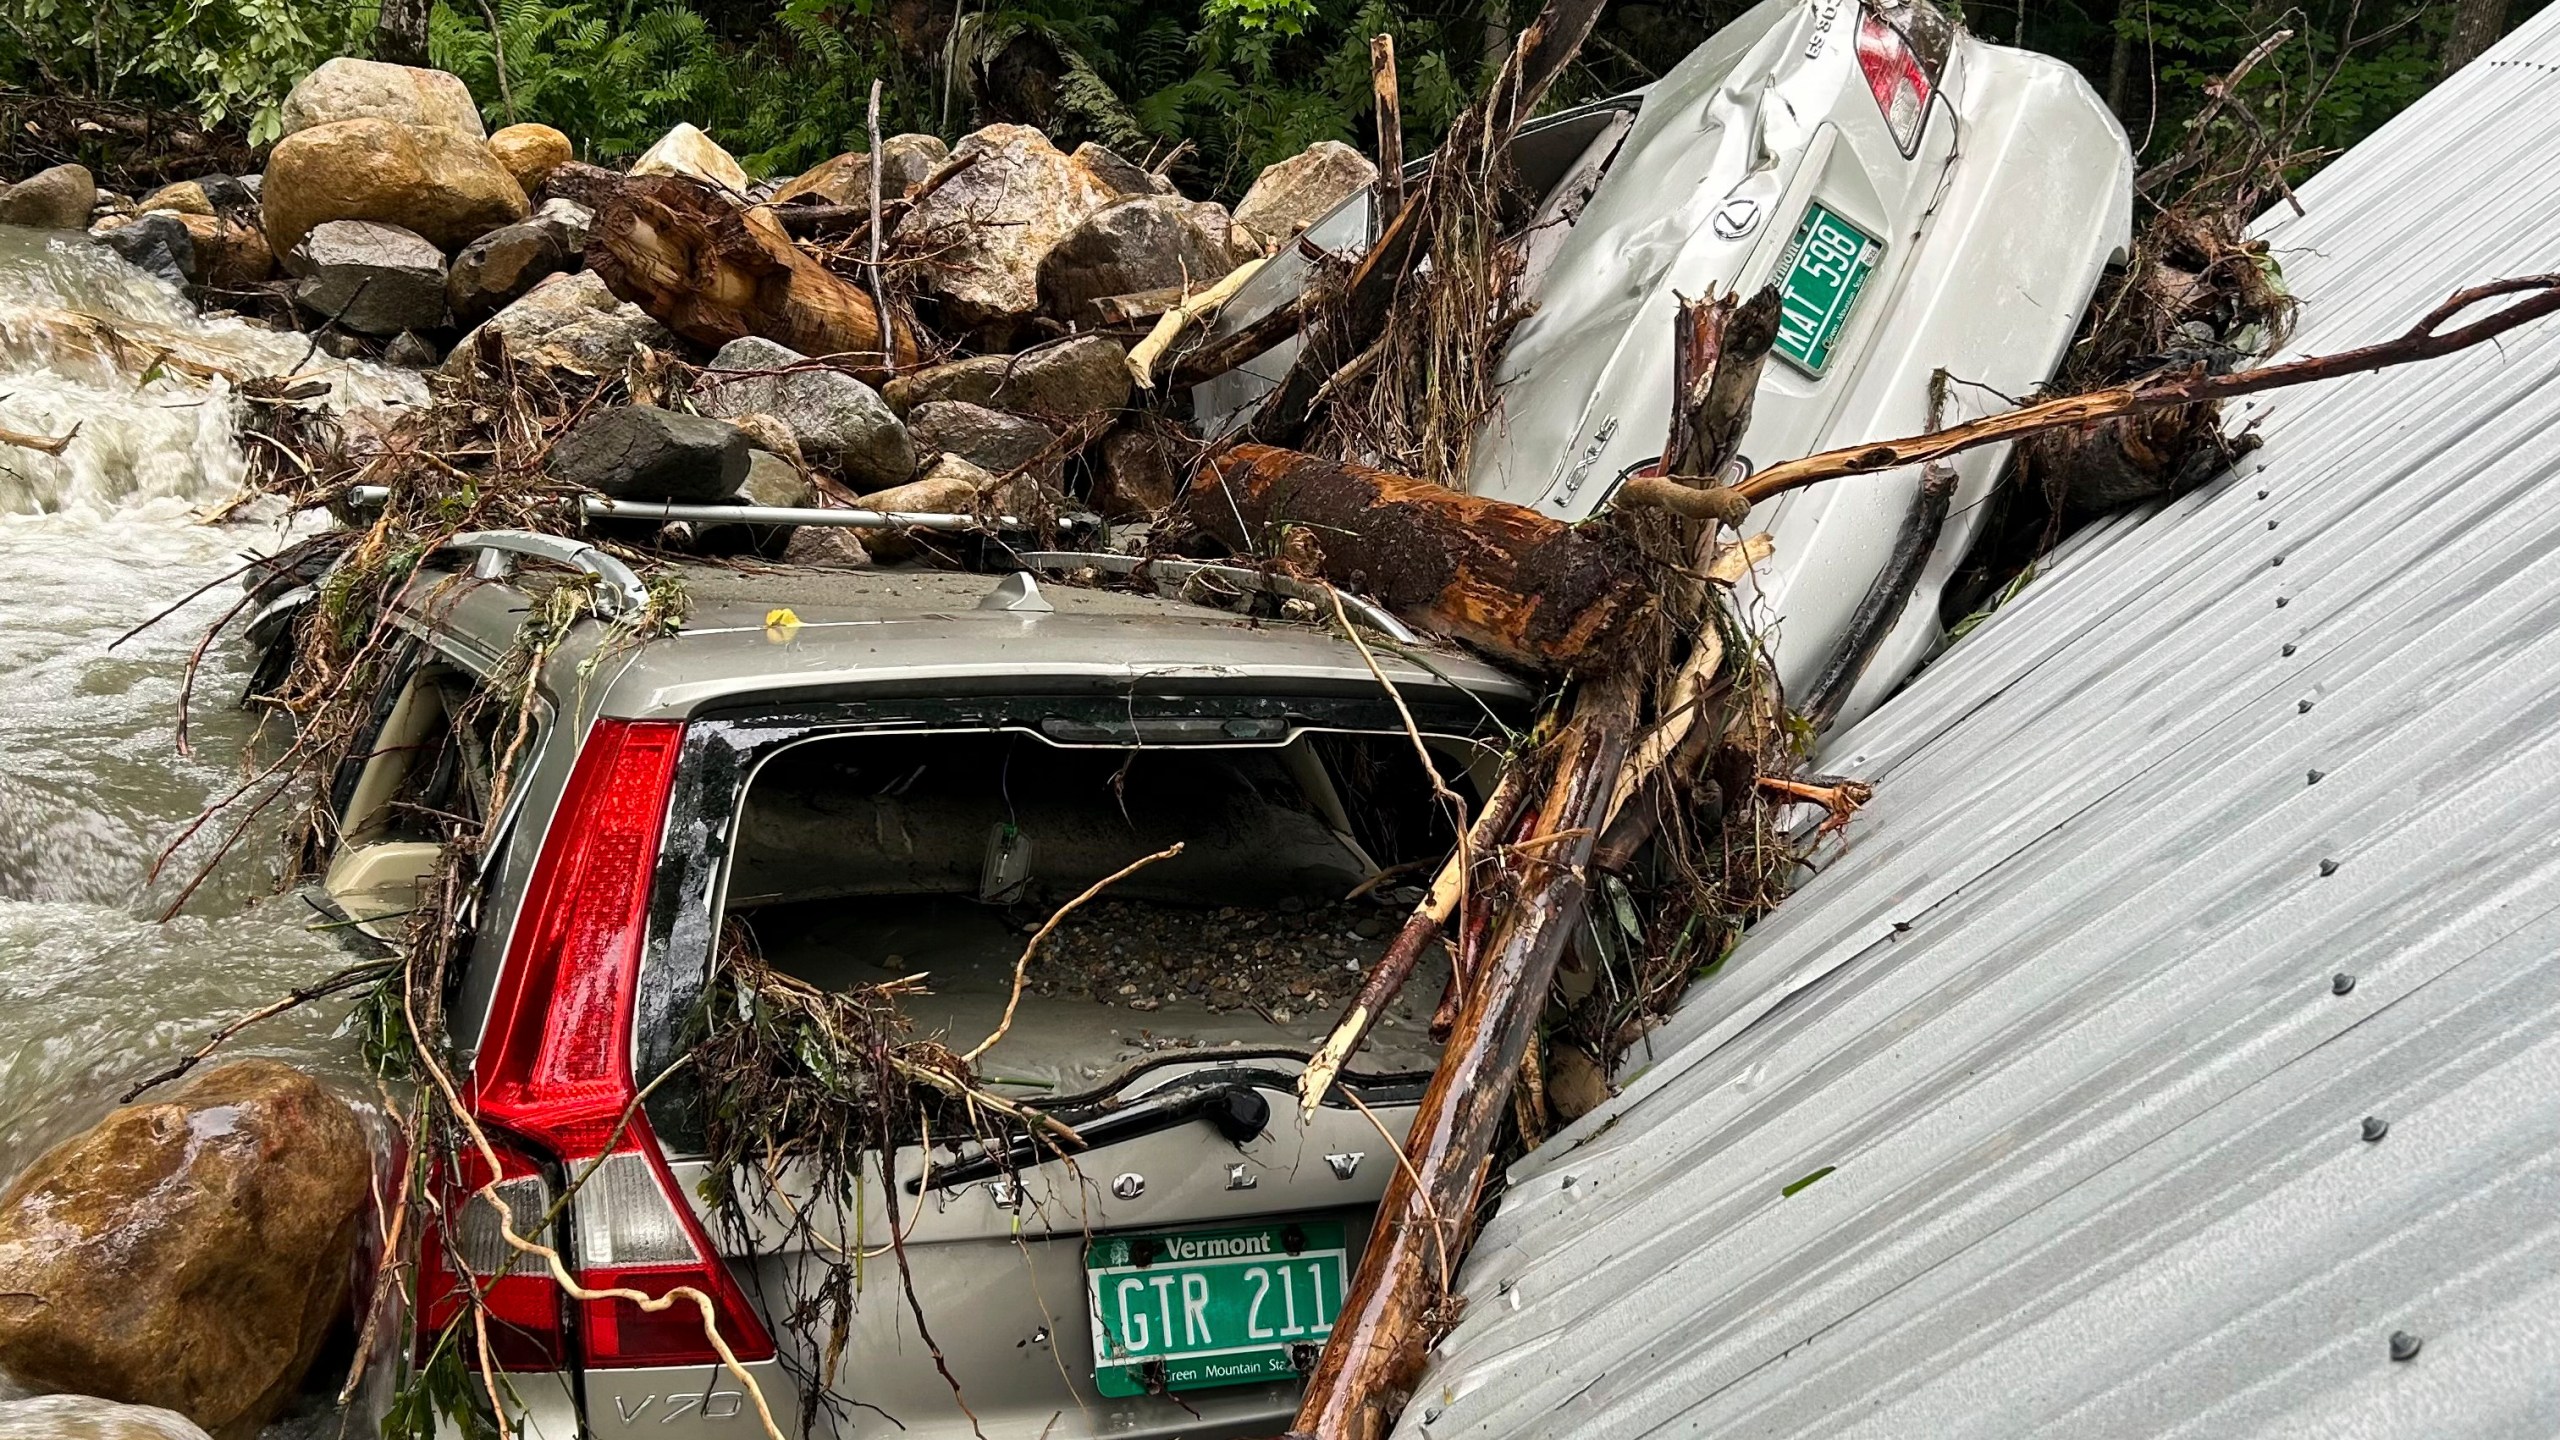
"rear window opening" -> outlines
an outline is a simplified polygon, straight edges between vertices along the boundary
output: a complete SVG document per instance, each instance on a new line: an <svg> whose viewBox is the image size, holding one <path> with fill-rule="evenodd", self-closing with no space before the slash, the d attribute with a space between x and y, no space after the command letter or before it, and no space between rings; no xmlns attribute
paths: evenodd
<svg viewBox="0 0 2560 1440"><path fill-rule="evenodd" d="M1130 863L1181 841L1183 852L1132 873L1070 914L1034 955L1013 1027L980 1065L991 1087L1057 1100L1105 1089L1135 1066L1173 1054L1307 1055L1320 1042L1454 840L1451 821L1405 734L1300 733L1283 745L1065 746L1023 731L832 737L782 750L757 772L744 798L724 907L776 969L825 988L850 988L922 973L928 992L901 1001L917 1032L966 1051L997 1029L1024 946L1061 905ZM1359 1068L1372 1076L1427 1071L1438 1056L1426 1030L1447 976L1447 956L1435 943L1367 1044ZM1471 741L1434 739L1434 763L1450 787L1473 804L1494 757Z"/></svg>

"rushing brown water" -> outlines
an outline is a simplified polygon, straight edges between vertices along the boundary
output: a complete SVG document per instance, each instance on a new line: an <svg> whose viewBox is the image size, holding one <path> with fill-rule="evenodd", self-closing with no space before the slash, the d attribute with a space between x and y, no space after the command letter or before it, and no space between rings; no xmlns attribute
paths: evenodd
<svg viewBox="0 0 2560 1440"><path fill-rule="evenodd" d="M301 339L198 318L177 294L82 240L0 228L0 428L48 436L80 430L61 457L0 445L0 1185L48 1146L102 1116L128 1084L196 1046L217 1025L349 962L297 898L273 895L273 829L254 828L176 920L157 920L208 847L195 844L153 880L153 859L186 821L236 782L252 720L236 707L245 658L227 644L210 648L194 685L191 757L177 752L173 730L187 659L207 625L239 597L228 581L171 618L117 645L126 630L289 537L291 523L270 509L249 520L209 527L199 515L237 490L244 470L228 390L159 371L135 375L98 351L96 324L243 374L292 372L309 352ZM366 1094L335 1006L312 1006L246 1032L232 1048L303 1063L361 1102ZM412 380L330 365L346 399L379 401L416 394Z"/></svg>

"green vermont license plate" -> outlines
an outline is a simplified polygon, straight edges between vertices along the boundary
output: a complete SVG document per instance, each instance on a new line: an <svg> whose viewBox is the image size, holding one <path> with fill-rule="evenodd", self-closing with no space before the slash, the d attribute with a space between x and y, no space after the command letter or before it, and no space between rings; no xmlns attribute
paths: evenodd
<svg viewBox="0 0 2560 1440"><path fill-rule="evenodd" d="M1347 1262L1340 1223L1308 1222L1221 1230L1104 1237L1086 1247L1097 1390L1114 1397L1285 1379L1300 1374L1328 1335L1343 1298Z"/></svg>
<svg viewBox="0 0 2560 1440"><path fill-rule="evenodd" d="M1806 373L1822 375L1859 293L1881 254L1881 244L1818 203L1811 205L1799 229L1780 261L1782 314L1774 352Z"/></svg>

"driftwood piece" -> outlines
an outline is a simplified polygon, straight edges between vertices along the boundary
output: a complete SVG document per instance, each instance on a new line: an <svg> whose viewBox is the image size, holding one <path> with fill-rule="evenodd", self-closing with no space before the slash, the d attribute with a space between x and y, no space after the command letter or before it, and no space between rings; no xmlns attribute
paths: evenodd
<svg viewBox="0 0 2560 1440"><path fill-rule="evenodd" d="M1270 447L1244 444L1205 462L1185 497L1186 518L1240 552L1256 555L1311 554L1324 579L1363 592L1409 622L1474 646L1503 661L1539 672L1589 673L1605 667L1654 601L1636 556L1615 536L1566 524L1528 508L1457 492L1411 477Z"/></svg>
<svg viewBox="0 0 2560 1440"><path fill-rule="evenodd" d="M2119 416L2219 400L2440 357L2465 349L2560 309L2560 272L2495 281L2458 291L2397 338L2345 351L2220 375L2184 371L2030 405L1920 435L1841 448L1770 466L1735 487L1753 503L1817 482L1936 461L1967 450L2066 427L2091 425ZM2442 328L2458 314L2491 298L2521 294L2528 296L2450 331Z"/></svg>
<svg viewBox="0 0 2560 1440"><path fill-rule="evenodd" d="M1291 1433L1319 1440L1374 1440L1385 1435L1418 1375L1454 1282L1496 1136L1567 940L1580 923L1594 832L1629 743L1635 712L1634 677L1618 675L1587 682L1575 695L1572 719L1559 737L1530 841L1510 850L1521 877L1518 899L1508 906L1413 1121L1400 1166L1392 1172L1367 1249L1312 1377Z"/></svg>
<svg viewBox="0 0 2560 1440"><path fill-rule="evenodd" d="M1381 33L1370 41L1374 118L1378 139L1377 205L1380 213L1393 214L1402 209L1404 200L1404 165L1399 86L1393 34Z"/></svg>
<svg viewBox="0 0 2560 1440"><path fill-rule="evenodd" d="M911 328L896 325L894 345L884 348L877 304L861 286L836 275L796 246L767 207L741 209L707 186L677 176L630 178L610 194L596 217L586 253L588 263L617 297L633 302L679 335L713 348L748 335L763 336L807 355L871 357L856 373L876 378L888 363L902 369L919 357Z"/></svg>

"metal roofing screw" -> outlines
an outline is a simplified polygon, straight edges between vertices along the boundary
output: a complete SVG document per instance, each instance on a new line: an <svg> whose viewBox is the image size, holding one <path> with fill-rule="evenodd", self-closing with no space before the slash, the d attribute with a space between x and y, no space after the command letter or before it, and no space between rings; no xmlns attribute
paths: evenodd
<svg viewBox="0 0 2560 1440"><path fill-rule="evenodd" d="M2312 769L2307 772L2307 784L2317 785L2324 777L2324 772L2317 769Z"/></svg>
<svg viewBox="0 0 2560 1440"><path fill-rule="evenodd" d="M2285 608L2289 603L2289 598L2280 596L2275 601L2276 608Z"/></svg>
<svg viewBox="0 0 2560 1440"><path fill-rule="evenodd" d="M2270 491L2263 489L2256 491L2256 498L2263 500L2268 498Z"/></svg>
<svg viewBox="0 0 2560 1440"><path fill-rule="evenodd" d="M2313 708L2314 702L2308 698L2298 701L2298 713L2309 713Z"/></svg>
<svg viewBox="0 0 2560 1440"><path fill-rule="evenodd" d="M2381 1117L2367 1116L2362 1119L2360 1130L2360 1138L2367 1143L2377 1142L2387 1135L2389 1128L2389 1122Z"/></svg>
<svg viewBox="0 0 2560 1440"><path fill-rule="evenodd" d="M2284 556L2278 555L2271 558L2271 565L2276 566L2281 566L2284 562Z"/></svg>
<svg viewBox="0 0 2560 1440"><path fill-rule="evenodd" d="M2324 877L2334 874L2339 867L2339 861L2324 858L2319 865L2319 874Z"/></svg>
<svg viewBox="0 0 2560 1440"><path fill-rule="evenodd" d="M2419 1337L2404 1331L2394 1331L2389 1338L2389 1354L2392 1361L2403 1362L2416 1358L2424 1342Z"/></svg>
<svg viewBox="0 0 2560 1440"><path fill-rule="evenodd" d="M2298 648L2296 644L2288 642L2281 647L2280 654L2286 657L2294 656Z"/></svg>
<svg viewBox="0 0 2560 1440"><path fill-rule="evenodd" d="M2274 531L2278 526L2278 521L2271 519L2266 522L2266 528L2270 531Z"/></svg>
<svg viewBox="0 0 2560 1440"><path fill-rule="evenodd" d="M2339 972L2332 976L2332 994L2339 996L2344 996L2352 992L2357 982L2355 975L2344 972Z"/></svg>

